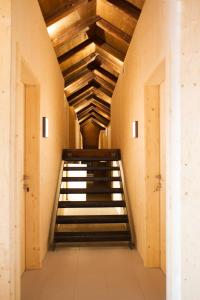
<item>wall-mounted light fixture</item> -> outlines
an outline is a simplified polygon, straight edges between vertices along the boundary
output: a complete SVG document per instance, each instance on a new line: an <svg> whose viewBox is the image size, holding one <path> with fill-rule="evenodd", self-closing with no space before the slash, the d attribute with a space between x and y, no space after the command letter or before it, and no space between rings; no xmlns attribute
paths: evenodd
<svg viewBox="0 0 200 300"><path fill-rule="evenodd" d="M42 135L44 138L48 138L49 133L48 118L47 117L43 117L42 120Z"/></svg>
<svg viewBox="0 0 200 300"><path fill-rule="evenodd" d="M138 138L138 121L133 121L132 126L132 137L134 138Z"/></svg>

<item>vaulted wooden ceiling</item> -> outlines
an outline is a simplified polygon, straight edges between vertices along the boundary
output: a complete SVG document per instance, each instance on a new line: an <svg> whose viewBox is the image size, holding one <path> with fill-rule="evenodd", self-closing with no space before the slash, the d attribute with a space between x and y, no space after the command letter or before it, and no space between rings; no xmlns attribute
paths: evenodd
<svg viewBox="0 0 200 300"><path fill-rule="evenodd" d="M118 77L122 69L124 60L144 2L144 0L38 0L44 17L49 35L56 53L65 82L65 91L69 104L74 107L78 119L81 126L85 126L90 122L102 129L106 128L110 121L110 114L111 100Z"/></svg>

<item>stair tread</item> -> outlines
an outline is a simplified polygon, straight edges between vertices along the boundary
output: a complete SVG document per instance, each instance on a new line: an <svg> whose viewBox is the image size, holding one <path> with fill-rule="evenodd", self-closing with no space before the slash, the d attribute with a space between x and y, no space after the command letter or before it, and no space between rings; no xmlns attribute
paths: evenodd
<svg viewBox="0 0 200 300"><path fill-rule="evenodd" d="M63 149L63 153L62 156L63 160L67 160L71 161L80 159L83 160L93 160L91 161L98 160L105 160L103 159L110 160L118 160L121 158L120 151L119 149Z"/></svg>
<svg viewBox="0 0 200 300"><path fill-rule="evenodd" d="M82 232L55 232L54 238L55 242L78 242L97 241L130 241L130 232L126 230L122 231L110 231Z"/></svg>
<svg viewBox="0 0 200 300"><path fill-rule="evenodd" d="M93 187L91 188L61 188L60 190L60 194L97 194L118 193L123 193L123 189L121 188L109 188L97 187Z"/></svg>
<svg viewBox="0 0 200 300"><path fill-rule="evenodd" d="M97 201L93 200L85 201L72 201L66 200L68 201L59 201L58 207L61 208L70 208L91 207L125 207L125 201L111 201L101 200Z"/></svg>
<svg viewBox="0 0 200 300"><path fill-rule="evenodd" d="M120 170L120 168L119 167L103 166L86 166L88 167L81 166L83 167L79 166L81 167L64 167L63 170L66 171L84 171L82 170L89 171L107 171Z"/></svg>
<svg viewBox="0 0 200 300"><path fill-rule="evenodd" d="M74 182L79 181L84 181L82 182L87 181L121 181L121 177L92 177L88 176L86 177L62 177L62 181L65 182L76 181Z"/></svg>
<svg viewBox="0 0 200 300"><path fill-rule="evenodd" d="M55 232L55 236L89 236L94 235L98 236L103 235L107 236L114 235L130 235L130 232L127 230L114 231L114 230L112 231L88 231L72 232L65 232L67 231L61 232Z"/></svg>
<svg viewBox="0 0 200 300"><path fill-rule="evenodd" d="M103 157L92 157L81 156L77 157L71 157L71 158L69 157L65 159L65 162L80 161L92 162L97 161L116 161L120 160L115 158L116 157L101 156Z"/></svg>
<svg viewBox="0 0 200 300"><path fill-rule="evenodd" d="M66 216L57 215L56 222L58 224L77 224L94 223L98 224L107 223L127 223L128 221L128 216L126 215L82 215L76 216L78 215L72 216L74 215Z"/></svg>

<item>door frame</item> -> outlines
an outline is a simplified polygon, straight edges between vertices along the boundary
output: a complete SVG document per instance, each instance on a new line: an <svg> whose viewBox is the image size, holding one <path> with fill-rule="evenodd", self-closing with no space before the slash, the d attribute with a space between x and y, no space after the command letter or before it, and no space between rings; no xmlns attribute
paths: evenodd
<svg viewBox="0 0 200 300"><path fill-rule="evenodd" d="M19 177L20 171L20 163L18 160L18 151L16 151L16 168L17 172L16 175L17 180L16 184L17 194L17 203L19 204L18 215L19 224L21 224L20 220L22 216L20 214L20 210L23 200L25 204L25 270L37 269L41 268L40 230L41 225L40 218L40 136L41 132L40 111L40 86L37 80L27 64L23 59L24 58L18 56L18 70L17 77L19 83L24 85L25 92L24 101L22 101L22 95L20 95L18 86L17 98L16 121L17 134L19 138L16 143L19 144L21 139L24 138L24 173L22 177ZM25 185L30 189L25 191L24 200L20 193L21 185ZM20 118L23 118L24 126L24 136L19 136L23 134L19 127ZM20 115L20 111L19 107L24 104L24 115ZM20 234L18 235L19 241L19 248L18 252L20 258L21 251ZM17 145L17 149L19 149L19 145Z"/></svg>
<svg viewBox="0 0 200 300"><path fill-rule="evenodd" d="M145 248L144 263L146 267L156 267L160 268L161 264L160 245L160 193L161 185L160 162L160 85L164 82L166 77L165 60L163 60L154 71L145 84L144 95L144 103L145 111L144 115L145 129L145 200Z"/></svg>

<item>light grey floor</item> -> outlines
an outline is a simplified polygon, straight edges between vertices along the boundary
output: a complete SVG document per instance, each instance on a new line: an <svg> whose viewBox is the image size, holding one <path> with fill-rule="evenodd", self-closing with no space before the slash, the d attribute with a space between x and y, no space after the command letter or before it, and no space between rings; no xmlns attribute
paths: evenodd
<svg viewBox="0 0 200 300"><path fill-rule="evenodd" d="M33 271L25 272L22 278L22 296L21 300L111 300L165 300L165 277L161 271L157 269L148 269L144 268L137 251L126 248L100 248L96 247L92 248L65 248L59 249L54 252L49 252L44 262L43 268L38 271Z"/></svg>

